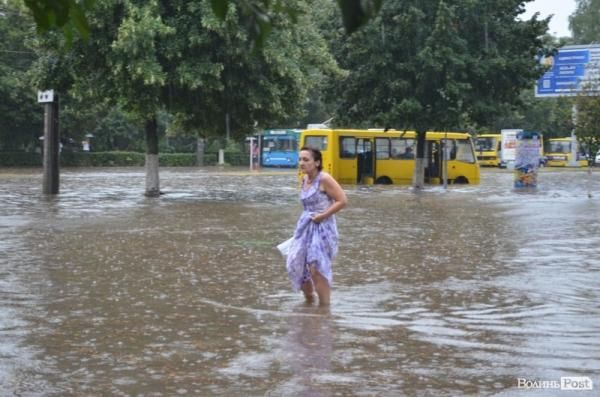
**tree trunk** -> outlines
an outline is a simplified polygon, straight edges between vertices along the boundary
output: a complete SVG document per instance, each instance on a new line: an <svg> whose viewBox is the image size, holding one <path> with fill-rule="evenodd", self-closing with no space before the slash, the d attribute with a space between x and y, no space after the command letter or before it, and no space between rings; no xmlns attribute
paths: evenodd
<svg viewBox="0 0 600 397"><path fill-rule="evenodd" d="M416 189L423 189L424 185L425 167L425 159L426 131L416 131L417 142L416 153L415 166L413 178L413 187Z"/></svg>
<svg viewBox="0 0 600 397"><path fill-rule="evenodd" d="M156 117L152 115L152 118L148 119L145 126L147 149L145 162L146 186L145 195L148 197L156 197L160 196L159 177L158 130Z"/></svg>

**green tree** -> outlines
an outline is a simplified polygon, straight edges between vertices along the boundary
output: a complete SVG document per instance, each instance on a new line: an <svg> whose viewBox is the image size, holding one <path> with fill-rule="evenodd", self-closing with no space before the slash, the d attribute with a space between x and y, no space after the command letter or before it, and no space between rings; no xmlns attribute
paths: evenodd
<svg viewBox="0 0 600 397"><path fill-rule="evenodd" d="M0 150L32 150L39 146L38 138L43 134L43 108L37 102L36 89L30 85L29 69L36 59L36 53L27 47L27 43L33 39L35 31L29 16L25 9L16 2L11 1L3 3L0 7L0 144Z"/></svg>
<svg viewBox="0 0 600 397"><path fill-rule="evenodd" d="M486 127L478 130L491 131L499 131L506 128L515 128L541 132L546 139L567 136L574 127L572 121L572 115L573 99L568 97L562 98L535 98L533 88L527 88L522 91L520 95L519 102L514 106L508 106L503 114L499 115Z"/></svg>
<svg viewBox="0 0 600 397"><path fill-rule="evenodd" d="M600 150L600 97L598 91L598 87L600 87L600 79L595 79L587 83L581 94L576 97L575 100L577 111L575 130L578 139L586 144L592 155L596 153ZM579 44L600 43L600 0L577 0L577 6L576 11L569 17L570 27L573 33L574 43Z"/></svg>
<svg viewBox="0 0 600 397"><path fill-rule="evenodd" d="M327 46L308 14L308 10L316 1L298 1L296 5L299 16L296 24L283 17L272 21L273 33L259 51L247 51L252 40L240 26L244 23L236 12L229 12L223 22L206 9L199 30L191 19L188 23L194 30L204 44L202 48L194 49L180 60L179 69L196 70L198 64L206 64L206 59L219 67L209 82L215 88L207 93L208 83L196 84L172 100L170 108L177 112L177 122L183 122L184 130L197 129L204 137L227 136L226 123L228 119L232 138L238 138L248 134L256 128L261 129L288 123L302 116L308 91L324 79L323 75L339 73L339 69L328 51Z"/></svg>
<svg viewBox="0 0 600 397"><path fill-rule="evenodd" d="M588 44L600 41L600 0L576 0L577 5L574 13L569 18L569 25L573 35L574 42L577 44Z"/></svg>
<svg viewBox="0 0 600 397"><path fill-rule="evenodd" d="M140 152L144 151L144 131L140 128L139 124L132 120L123 110L118 107L112 107L103 117L93 120L94 128L86 131L91 133L93 137L90 141L92 151L109 151L113 150L136 151Z"/></svg>
<svg viewBox="0 0 600 397"><path fill-rule="evenodd" d="M158 130L157 113L166 111L174 115L173 126L199 132L205 136L225 136L225 120L229 119L233 136L241 136L251 132L255 125L261 126L301 117L307 91L314 85L311 76L339 71L307 13L315 5L311 0L294 3L300 15L296 24L284 17L271 19L272 35L259 51L249 51L253 39L245 30L242 12L232 3L224 21L216 17L208 0L169 0L145 2L132 0L99 0L89 17L91 32L89 40L76 39L68 46L60 35L50 33L45 40L46 54L40 58L38 70L42 76L40 85L57 87L82 102L107 100L109 105L118 106L145 126L147 150L146 195L158 195Z"/></svg>
<svg viewBox="0 0 600 397"><path fill-rule="evenodd" d="M341 66L350 71L348 77L335 84L331 91L331 97L336 99L338 123L417 130L418 134L417 159L415 170L415 187L421 187L424 179L424 132L431 129L450 130L473 123L485 125L503 110L502 105L515 102L521 90L529 86L543 72L533 57L544 48L541 37L547 29L548 19L538 20L536 16L524 22L516 18L524 11L524 1L456 0L389 0L384 3L379 16L358 33L347 38L339 37L333 44L333 50Z"/></svg>
<svg viewBox="0 0 600 397"><path fill-rule="evenodd" d="M89 36L90 28L86 13L92 12L96 4L96 0L54 0L50 1L38 0L24 0L25 5L29 8L34 18L39 32L45 32L59 28L63 30L65 38L70 43L73 39L76 30L85 40ZM245 26L252 39L252 43L261 46L272 29L273 19L284 12L295 23L298 15L294 0L236 0L235 4L242 17ZM337 0L347 32L352 33L363 25L378 12L384 0ZM229 0L210 0L211 7L215 15L222 20L226 18L230 5Z"/></svg>
<svg viewBox="0 0 600 397"><path fill-rule="evenodd" d="M94 0L85 0L81 1L71 0L54 0L50 1L38 0L24 0L24 4L29 8L34 19L39 32L43 33L52 29L61 28L65 36L69 42L73 39L74 33L77 30L82 37L87 38L89 33L89 26L85 14L94 4Z"/></svg>
<svg viewBox="0 0 600 397"><path fill-rule="evenodd" d="M583 142L589 152L592 156L599 152L600 148L600 93L598 89L600 86L600 77L588 82L580 94L575 99L575 103L577 111L575 126L575 133L579 141Z"/></svg>

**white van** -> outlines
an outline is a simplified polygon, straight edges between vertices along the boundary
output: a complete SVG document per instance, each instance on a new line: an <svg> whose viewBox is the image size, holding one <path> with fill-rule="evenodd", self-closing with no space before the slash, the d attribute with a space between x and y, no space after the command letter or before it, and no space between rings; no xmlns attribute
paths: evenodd
<svg viewBox="0 0 600 397"><path fill-rule="evenodd" d="M516 157L517 137L517 133L524 131L521 129L501 129L501 142L500 161L499 168L513 168Z"/></svg>

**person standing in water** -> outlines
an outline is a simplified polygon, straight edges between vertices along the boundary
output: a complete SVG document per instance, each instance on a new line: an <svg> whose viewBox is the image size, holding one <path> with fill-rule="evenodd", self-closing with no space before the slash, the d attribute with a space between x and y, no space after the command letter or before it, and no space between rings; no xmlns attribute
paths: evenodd
<svg viewBox="0 0 600 397"><path fill-rule="evenodd" d="M307 301L312 303L315 298L315 291L321 305L329 305L332 281L332 262L337 253L338 247L338 232L334 214L346 206L347 198L342 188L332 176L322 170L322 153L317 149L305 146L301 148L299 158L299 165L303 175L300 196L304 209L297 223L293 238L287 256L286 269L294 290L302 290Z"/></svg>

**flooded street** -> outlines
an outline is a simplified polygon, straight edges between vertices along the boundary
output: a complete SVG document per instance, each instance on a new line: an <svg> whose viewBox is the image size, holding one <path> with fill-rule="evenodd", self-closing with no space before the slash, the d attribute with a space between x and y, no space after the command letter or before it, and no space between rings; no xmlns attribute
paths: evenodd
<svg viewBox="0 0 600 397"><path fill-rule="evenodd" d="M215 168L161 169L161 189L166 193L159 199L144 198L144 169L62 169L60 196L43 197L41 170L0 169L0 396L538 396L591 396L600 394L600 172L596 169L591 184L584 170L541 169L536 193L513 192L511 171L483 170L480 186L429 187L418 195L406 186L345 187L350 205L337 216L341 249L334 265L334 284L330 309L304 305L301 294L290 291L283 259L274 247L291 236L301 209L294 171L248 172L244 169ZM593 383L593 391L561 391L560 377L588 377ZM545 388L533 387L545 381Z"/></svg>

